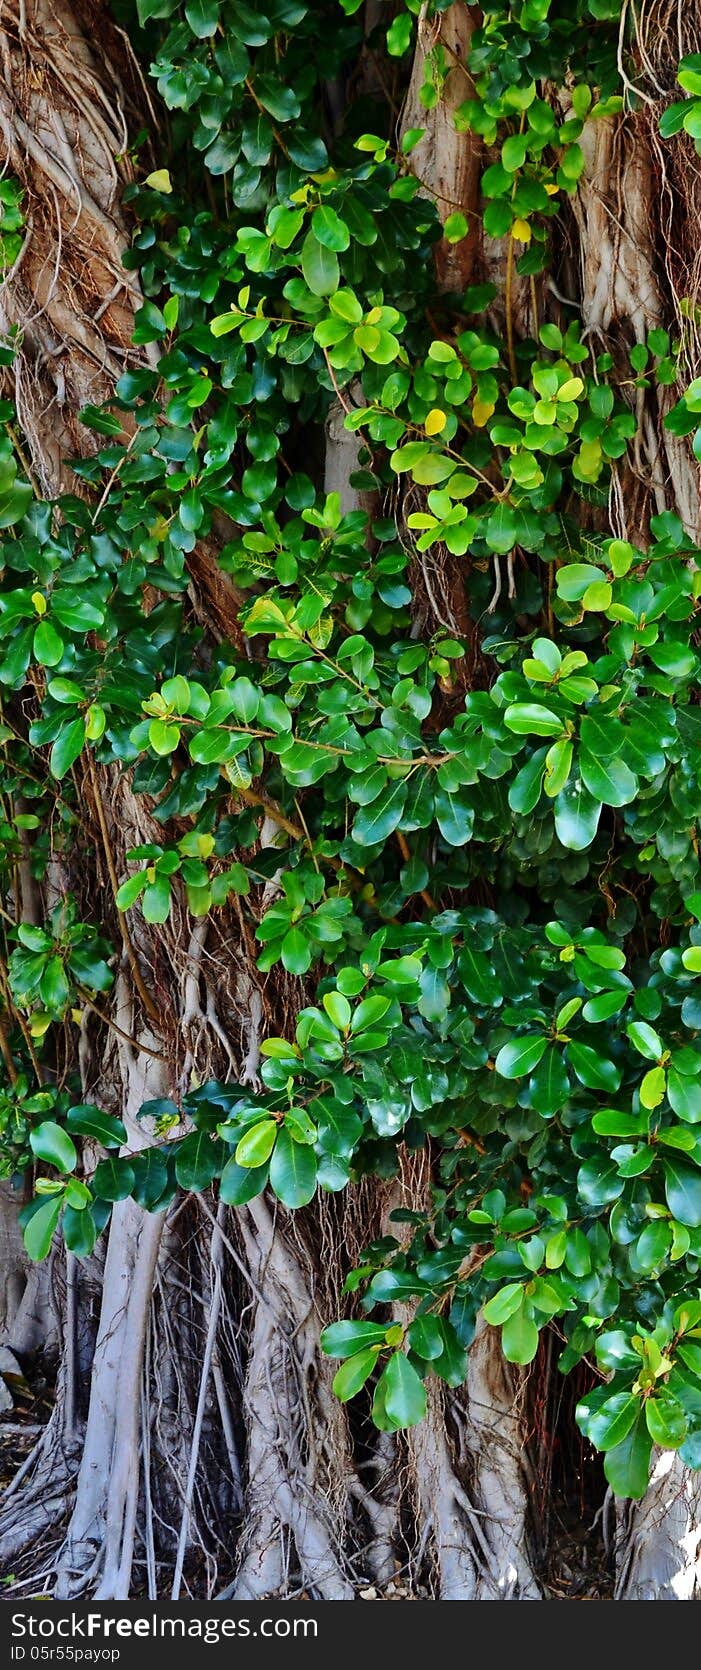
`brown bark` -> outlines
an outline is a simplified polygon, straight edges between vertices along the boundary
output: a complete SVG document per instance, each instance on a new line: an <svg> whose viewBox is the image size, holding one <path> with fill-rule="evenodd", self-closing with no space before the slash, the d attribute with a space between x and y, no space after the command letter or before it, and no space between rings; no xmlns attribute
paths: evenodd
<svg viewBox="0 0 701 1670"><path fill-rule="evenodd" d="M42 492L52 495L65 479L65 459L90 449L89 432L77 421L81 406L107 399L124 367L135 357L130 341L139 286L120 261L129 236L120 193L133 174L127 148L148 97L126 36L114 25L107 8L88 0L73 6L66 0L9 0L0 14L0 143L3 165L25 188L26 229L22 250L0 289L0 330L4 336L14 325L21 329L21 349L15 359L13 395L36 481Z"/></svg>
<svg viewBox="0 0 701 1670"><path fill-rule="evenodd" d="M424 134L410 153L410 169L434 201L443 224L452 213L461 212L469 223L467 236L454 244L443 238L435 249L436 272L442 290L461 293L471 281L481 230L477 210L482 148L471 132L457 133L453 115L459 106L474 95L474 87L465 65L471 39L478 20L477 9L457 0L447 10L431 19L424 3L418 21L418 39L410 83L402 113L401 133L422 127ZM438 101L430 111L421 104L420 91L437 47L445 54L447 70Z"/></svg>

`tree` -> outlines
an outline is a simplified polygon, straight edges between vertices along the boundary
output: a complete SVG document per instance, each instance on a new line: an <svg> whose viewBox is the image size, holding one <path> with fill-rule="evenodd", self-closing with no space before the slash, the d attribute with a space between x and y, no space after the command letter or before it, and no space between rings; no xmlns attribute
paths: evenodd
<svg viewBox="0 0 701 1670"><path fill-rule="evenodd" d="M341 1600L400 1571L412 1592L450 1598L543 1598L557 1585L557 1518L569 1503L601 1524L616 1598L695 1598L701 1454L701 1204L697 685L698 430L696 234L701 58L693 54L695 18L638 17L612 0L377 5L374 0L142 0L57 8L32 0L3 19L2 366L0 663L3 791L0 1134L5 1337L29 1373L38 1350L56 1369L55 1409L0 1508L1 1560L63 1596L315 1594Z"/></svg>

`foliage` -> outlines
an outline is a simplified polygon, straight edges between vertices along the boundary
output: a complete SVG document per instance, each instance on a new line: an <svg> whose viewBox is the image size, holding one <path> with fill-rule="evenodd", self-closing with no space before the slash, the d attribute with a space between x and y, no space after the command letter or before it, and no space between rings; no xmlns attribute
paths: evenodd
<svg viewBox="0 0 701 1670"><path fill-rule="evenodd" d="M83 411L97 450L74 466L82 494L32 504L9 438L0 457L2 734L5 1069L0 1115L3 1173L42 1165L23 1226L30 1255L45 1257L59 1221L68 1248L85 1256L120 1198L162 1211L178 1192L218 1185L223 1202L238 1207L267 1187L291 1210L366 1175L392 1175L399 1143L431 1150L433 1185L425 1210L395 1213L404 1230L372 1246L345 1286L362 1297L363 1318L334 1323L322 1336L344 1401L372 1380L372 1419L390 1431L422 1419L428 1374L458 1386L480 1308L512 1363L532 1362L542 1329L556 1323L564 1373L587 1355L601 1374L577 1415L618 1494L643 1494L653 1442L701 1463L701 1050L697 595L699 550L676 514L653 515L645 550L608 535L604 508L612 469L636 442L638 391L675 384L677 344L659 327L615 364L554 308L534 340L514 341L509 285L549 264L549 231L584 169L583 124L613 118L622 105L615 0L487 5L469 57L474 89L455 119L498 151L482 177L484 234L506 240L506 297L484 283L449 299L436 293L431 258L442 228L410 169L419 129L394 148L390 112L364 95L335 139L324 113L324 88L356 61L363 39L356 0L271 0L138 0L159 94L173 117L173 157L128 194L138 227L125 261L142 280L134 343L158 345L158 367L126 370L109 405ZM68 898L44 928L14 920L17 865L34 830L34 869L81 843L80 772L89 760L126 771L163 829L163 841L132 849L114 901L123 922L165 923L174 903L196 918L240 904L258 941L258 967L314 980L313 1002L302 989L294 1036L265 1039L259 1089L211 1081L141 1109L153 1142L130 1154L119 1119L74 1100L74 1085L57 1071L56 1035L112 984L113 948ZM240 598L243 644L205 639L186 602L192 553L213 533ZM473 641L440 627L422 637L412 607L417 560L457 559L466 578ZM324 419L337 396L361 452L352 484L378 507L343 513L338 495L322 493ZM410 53L417 4L389 18L389 58ZM678 436L695 430L701 397L693 384L666 419ZM429 59L422 100L431 111L449 68L440 42ZM662 133L695 132L688 100L665 116ZM279 845L258 850L262 812L279 824ZM572 112L561 122L547 85L568 86ZM279 871L278 896L262 911L262 884ZM699 65L686 59L679 80L694 95ZM468 225L456 210L444 234L459 243ZM214 183L207 209L198 158Z"/></svg>

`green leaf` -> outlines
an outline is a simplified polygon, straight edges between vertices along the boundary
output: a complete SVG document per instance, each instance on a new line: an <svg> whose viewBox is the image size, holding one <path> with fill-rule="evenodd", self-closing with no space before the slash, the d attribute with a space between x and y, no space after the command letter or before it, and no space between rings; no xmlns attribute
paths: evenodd
<svg viewBox="0 0 701 1670"><path fill-rule="evenodd" d="M170 174L167 169L158 169L147 175L143 184L166 195L172 194L173 188ZM110 427L102 432L113 434L120 433L122 427L120 419L109 417L110 424L116 424L116 428ZM82 422L86 422L85 408L81 413Z"/></svg>
<svg viewBox="0 0 701 1670"><path fill-rule="evenodd" d="M34 1261L42 1261L49 1253L61 1211L63 1196L59 1194L51 1197L36 1210L25 1225L23 1232L23 1239L28 1256Z"/></svg>
<svg viewBox="0 0 701 1670"><path fill-rule="evenodd" d="M655 1220L647 1225L640 1234L635 1247L635 1255L637 1263L642 1271L647 1274L661 1267L669 1252L671 1243L671 1233L669 1225L665 1220Z"/></svg>
<svg viewBox="0 0 701 1670"><path fill-rule="evenodd" d="M270 1164L270 1183L275 1193L285 1206L295 1210L309 1203L314 1194L316 1186L317 1161L313 1151L309 1146L295 1142L286 1128L281 1127Z"/></svg>
<svg viewBox="0 0 701 1670"><path fill-rule="evenodd" d="M616 1495L638 1500L645 1494L648 1484L652 1441L648 1432L644 1414L641 1410L625 1439L605 1454L604 1471L608 1482Z"/></svg>
<svg viewBox="0 0 701 1670"><path fill-rule="evenodd" d="M666 1158L663 1164L665 1179L665 1194L670 1211L675 1219L689 1228L698 1228L701 1224L701 1173L673 1159Z"/></svg>
<svg viewBox="0 0 701 1670"><path fill-rule="evenodd" d="M120 886L115 897L115 901L119 910L123 911L131 907L140 896L147 883L146 871L140 871L127 878Z"/></svg>
<svg viewBox="0 0 701 1670"><path fill-rule="evenodd" d="M44 620L37 627L34 634L33 647L34 656L39 664L48 667L58 665L64 653L64 643L51 622Z"/></svg>
<svg viewBox="0 0 701 1670"><path fill-rule="evenodd" d="M546 758L546 772L543 786L546 795L551 799L557 797L565 786L569 778L573 757L573 743L568 740L558 740L549 748Z"/></svg>
<svg viewBox="0 0 701 1670"><path fill-rule="evenodd" d="M604 762L582 749L579 755L579 767L582 779L594 800L613 807L621 807L630 803L634 800L638 790L638 782L632 771L619 759L614 759Z"/></svg>
<svg viewBox="0 0 701 1670"><path fill-rule="evenodd" d="M162 924L168 919L170 912L171 893L169 876L157 873L153 882L146 886L143 893L142 908L145 921L156 924Z"/></svg>
<svg viewBox="0 0 701 1670"><path fill-rule="evenodd" d="M350 1026L351 1034L355 1036L383 1020L391 1006L389 998L378 995L373 995L364 999L353 1012Z"/></svg>
<svg viewBox="0 0 701 1670"><path fill-rule="evenodd" d="M567 1268L574 1277L579 1278L587 1275L590 1271L592 1262L590 1246L582 1230L575 1226L567 1231L565 1254L565 1261Z"/></svg>
<svg viewBox="0 0 701 1670"><path fill-rule="evenodd" d="M435 1361L442 1355L444 1348L444 1338L440 1318L435 1315L429 1313L418 1317L411 1323L408 1333L408 1339L411 1350L425 1361Z"/></svg>
<svg viewBox="0 0 701 1670"><path fill-rule="evenodd" d="M201 1191L208 1188L219 1168L219 1155L218 1150L208 1133L199 1129L188 1134L178 1146L175 1162L176 1179L181 1187L189 1191Z"/></svg>
<svg viewBox="0 0 701 1670"><path fill-rule="evenodd" d="M353 1110L340 1103L325 1099L317 1115L319 1122L319 1145L323 1152L338 1157L347 1158L351 1156L356 1148L363 1129L361 1120Z"/></svg>
<svg viewBox="0 0 701 1670"><path fill-rule="evenodd" d="M61 704L74 705L85 699L85 692L82 687L73 680L66 678L56 677L49 680L47 688L50 695Z"/></svg>
<svg viewBox="0 0 701 1670"><path fill-rule="evenodd" d="M118 1159L110 1157L98 1165L91 1180L94 1192L98 1198L109 1201L116 1201L127 1198L132 1192L135 1180L134 1170L126 1158Z"/></svg>
<svg viewBox="0 0 701 1670"><path fill-rule="evenodd" d="M50 757L50 769L53 776L60 780L69 770L81 753L85 740L85 721L81 716L69 722L59 733L52 747Z"/></svg>
<svg viewBox="0 0 701 1670"><path fill-rule="evenodd" d="M355 817L352 827L352 836L359 845L368 847L384 843L388 837L400 824L408 792L407 784L403 779L390 783L369 806L361 806Z"/></svg>
<svg viewBox="0 0 701 1670"><path fill-rule="evenodd" d="M338 260L335 252L319 242L313 231L309 231L304 241L301 253L302 272L307 285L312 294L319 297L329 296L337 289L340 281L340 272Z"/></svg>
<svg viewBox="0 0 701 1670"><path fill-rule="evenodd" d="M126 1128L121 1120L97 1107L85 1104L78 1104L69 1109L67 1116L67 1124L68 1130L78 1135L85 1136L97 1141L107 1148L117 1148L128 1140Z"/></svg>
<svg viewBox="0 0 701 1670"><path fill-rule="evenodd" d="M386 1342L387 1326L365 1321L348 1320L328 1325L321 1333L320 1342L322 1349L326 1355L339 1358L347 1358L370 1346L379 1346Z"/></svg>
<svg viewBox="0 0 701 1670"><path fill-rule="evenodd" d="M255 95L259 103L280 123L294 120L300 115L301 105L292 87L286 84L279 75L258 74L254 82Z"/></svg>
<svg viewBox="0 0 701 1670"><path fill-rule="evenodd" d="M418 1424L426 1415L426 1393L424 1385L418 1373L404 1353L398 1352L390 1357L382 1376L385 1407L387 1413L396 1426L403 1429Z"/></svg>
<svg viewBox="0 0 701 1670"><path fill-rule="evenodd" d="M275 1145L279 1127L276 1121L271 1119L264 1119L249 1127L240 1139L236 1148L234 1157L239 1167L260 1167L269 1159Z"/></svg>
<svg viewBox="0 0 701 1670"><path fill-rule="evenodd" d="M538 1348L539 1331L535 1323L528 1314L525 1308L521 1307L503 1324L501 1337L502 1349L507 1361L523 1365L530 1363L535 1356Z"/></svg>
<svg viewBox="0 0 701 1670"><path fill-rule="evenodd" d="M522 168L526 158L528 147L528 137L524 134L518 134L507 138L502 145L501 158L503 168L509 173L513 173Z"/></svg>
<svg viewBox="0 0 701 1670"><path fill-rule="evenodd" d="M637 1051L647 1059L659 1062L663 1054L663 1046L659 1036L647 1022L633 1021L626 1028L627 1035Z"/></svg>
<svg viewBox="0 0 701 1670"><path fill-rule="evenodd" d="M649 1433L653 1443L664 1449L671 1450L677 1449L683 1443L687 1430L687 1418L680 1402L668 1393L664 1392L647 1400L645 1407L646 1420Z"/></svg>
<svg viewBox="0 0 701 1670"><path fill-rule="evenodd" d="M690 1124L701 1123L701 1081L697 1078L686 1077L671 1066L667 1076L667 1098L672 1108L679 1118Z"/></svg>
<svg viewBox="0 0 701 1670"><path fill-rule="evenodd" d="M220 1181L220 1198L226 1205L239 1206L256 1197L267 1184L269 1169L267 1164L257 1167L241 1167L233 1157L224 1166Z"/></svg>
<svg viewBox="0 0 701 1670"><path fill-rule="evenodd" d="M378 1355L378 1348L369 1347L348 1358L337 1371L333 1379L332 1388L335 1394L341 1402L346 1402L360 1390L374 1369Z"/></svg>
<svg viewBox="0 0 701 1670"><path fill-rule="evenodd" d="M532 1035L514 1039L503 1046L496 1057L495 1066L497 1072L504 1078L513 1079L529 1075L540 1061L547 1047L547 1037L543 1035Z"/></svg>
<svg viewBox="0 0 701 1670"><path fill-rule="evenodd" d="M504 722L511 731L521 735L533 734L553 737L561 735L565 722L555 713L541 704L515 703L505 709Z"/></svg>
<svg viewBox="0 0 701 1670"><path fill-rule="evenodd" d="M524 1300L524 1284L520 1282L514 1282L506 1285L490 1298L484 1306L484 1316L486 1321L492 1325L500 1325L504 1323L522 1307Z"/></svg>
<svg viewBox="0 0 701 1670"><path fill-rule="evenodd" d="M613 1136L628 1140L647 1134L648 1124L647 1116L633 1117L629 1113L606 1108L597 1111L592 1120L592 1125L597 1134Z"/></svg>
<svg viewBox="0 0 701 1670"><path fill-rule="evenodd" d="M348 228L335 210L328 205L323 204L312 213L312 230L317 242L329 250L339 252L347 250L350 244L350 234ZM309 280L305 271L305 277Z"/></svg>
<svg viewBox="0 0 701 1670"><path fill-rule="evenodd" d="M312 957L311 947L305 935L299 927L293 927L284 936L281 948L281 959L286 970L290 973L297 975L303 975L311 965Z"/></svg>
<svg viewBox="0 0 701 1670"><path fill-rule="evenodd" d="M444 788L438 787L435 794L434 806L436 821L442 835L449 845L458 848L464 846L471 840L475 821L475 813L472 807L465 804L458 793L450 793Z"/></svg>
<svg viewBox="0 0 701 1670"><path fill-rule="evenodd" d="M70 988L63 961L58 955L48 958L39 985L40 994L47 1009L60 1013L64 1011L70 995Z"/></svg>
<svg viewBox="0 0 701 1670"><path fill-rule="evenodd" d="M552 1046L547 1048L536 1068L531 1081L531 1103L542 1116L549 1117L560 1110L568 1099L570 1083L562 1054L556 1047Z"/></svg>
<svg viewBox="0 0 701 1670"><path fill-rule="evenodd" d="M613 1394L589 1419L587 1425L587 1435L598 1450L606 1452L621 1444L630 1432L640 1414L641 1406L640 1398L627 1392Z"/></svg>
<svg viewBox="0 0 701 1670"><path fill-rule="evenodd" d="M580 1083L590 1089L615 1092L620 1084L622 1075L619 1067L592 1047L573 1040L567 1047L568 1059Z"/></svg>
<svg viewBox="0 0 701 1670"><path fill-rule="evenodd" d="M168 1165L163 1153L154 1147L147 1147L131 1157L130 1161L135 1179L131 1194L137 1203L148 1210L154 1209L168 1189L169 1179Z"/></svg>
<svg viewBox="0 0 701 1670"><path fill-rule="evenodd" d="M652 1110L661 1104L664 1098L666 1087L666 1072L663 1067L658 1066L646 1072L639 1089L640 1102L647 1109Z"/></svg>
<svg viewBox="0 0 701 1670"><path fill-rule="evenodd" d="M149 744L157 755L166 756L174 752L180 742L180 730L178 726L154 719L149 726Z"/></svg>
<svg viewBox="0 0 701 1670"><path fill-rule="evenodd" d="M570 780L553 803L556 833L563 846L574 851L583 851L592 844L597 832L602 807L600 801L594 798L582 784Z"/></svg>
<svg viewBox="0 0 701 1670"><path fill-rule="evenodd" d="M386 38L387 51L391 56L400 57L407 52L411 43L413 31L413 21L408 12L403 11L396 16L387 31Z"/></svg>
<svg viewBox="0 0 701 1670"><path fill-rule="evenodd" d="M198 38L205 39L215 34L217 28L219 16L219 0L189 0L185 7L185 15L192 31Z"/></svg>
<svg viewBox="0 0 701 1670"><path fill-rule="evenodd" d="M60 1171L65 1173L74 1171L77 1161L77 1149L66 1129L51 1121L46 1121L30 1132L30 1145L34 1154L38 1159L56 1167Z"/></svg>
<svg viewBox="0 0 701 1670"><path fill-rule="evenodd" d="M618 1198L623 1191L624 1181L614 1164L605 1160L591 1159L583 1163L577 1174L577 1190L580 1197L585 1204L595 1210L610 1203Z"/></svg>
<svg viewBox="0 0 701 1670"><path fill-rule="evenodd" d="M508 800L511 810L521 814L527 814L533 811L540 800L549 749L543 748L535 751L516 775L509 789Z"/></svg>
<svg viewBox="0 0 701 1670"><path fill-rule="evenodd" d="M338 991L333 991L325 994L322 999L323 1007L335 1026L341 1031L346 1031L350 1027L351 1019L351 1007L346 997Z"/></svg>
<svg viewBox="0 0 701 1670"><path fill-rule="evenodd" d="M65 1205L61 1228L66 1248L78 1258L88 1258L92 1252L97 1238L97 1228L93 1214L89 1209L76 1210L71 1205Z"/></svg>
<svg viewBox="0 0 701 1670"><path fill-rule="evenodd" d="M468 235L468 223L463 213L457 211L448 215L443 225L443 234L447 241L452 244L460 242Z"/></svg>
<svg viewBox="0 0 701 1670"><path fill-rule="evenodd" d="M121 435L123 427L121 418L116 414L110 412L101 407L88 404L79 412L80 420L83 424L99 434L112 437ZM151 183L151 177L145 181L146 185Z"/></svg>

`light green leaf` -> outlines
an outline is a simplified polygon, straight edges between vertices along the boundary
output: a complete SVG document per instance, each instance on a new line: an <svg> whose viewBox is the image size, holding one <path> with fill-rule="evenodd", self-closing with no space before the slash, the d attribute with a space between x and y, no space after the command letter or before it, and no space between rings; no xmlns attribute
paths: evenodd
<svg viewBox="0 0 701 1670"><path fill-rule="evenodd" d="M373 1371L378 1357L379 1347L369 1347L348 1358L337 1371L333 1380L332 1389L341 1402L345 1402L357 1394Z"/></svg>

